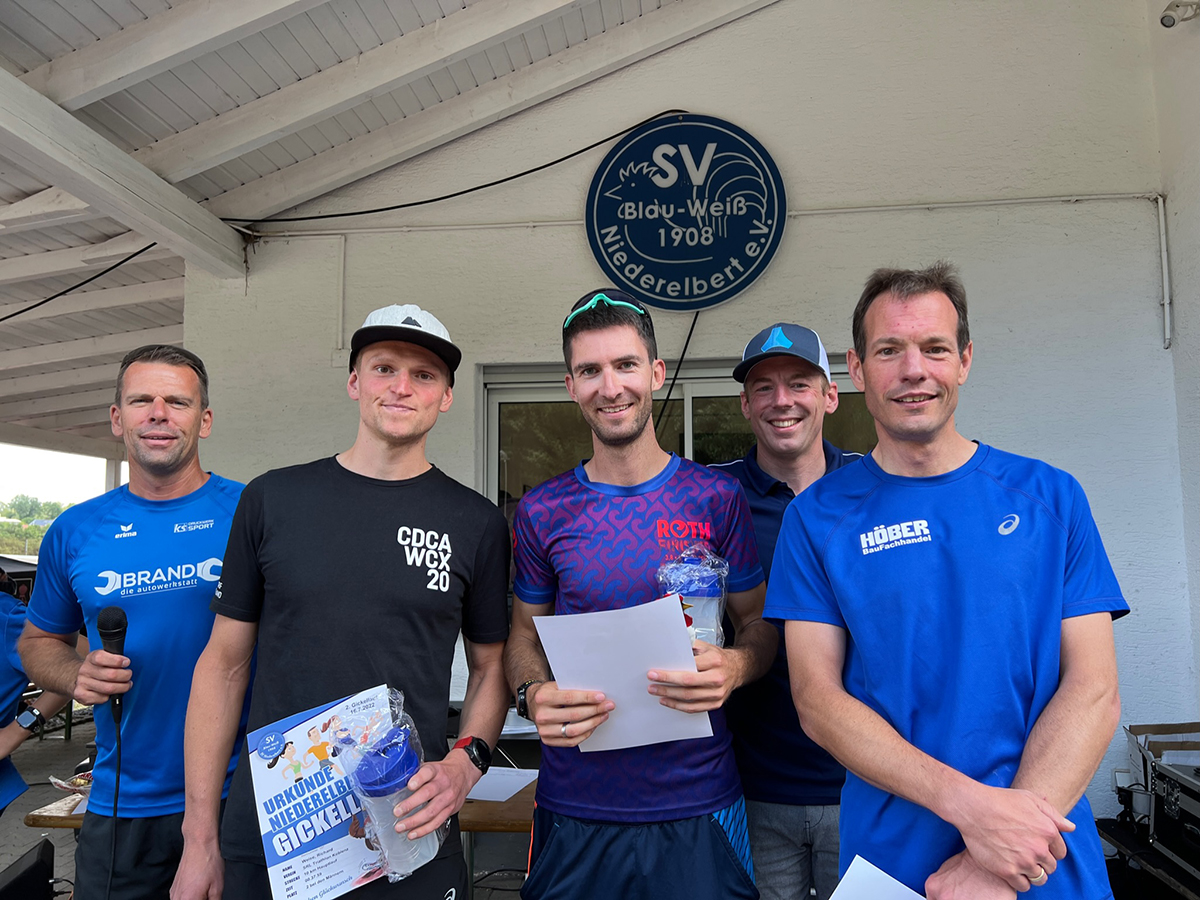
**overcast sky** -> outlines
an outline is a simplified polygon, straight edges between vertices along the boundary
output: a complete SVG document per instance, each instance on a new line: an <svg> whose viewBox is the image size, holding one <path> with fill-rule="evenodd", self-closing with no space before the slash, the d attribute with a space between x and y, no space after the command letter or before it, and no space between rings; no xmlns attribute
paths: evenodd
<svg viewBox="0 0 1200 900"><path fill-rule="evenodd" d="M78 503L102 493L104 489L105 460L97 458L22 447L0 443L0 501L8 502L16 494L27 494L43 501L56 501L62 503Z"/></svg>

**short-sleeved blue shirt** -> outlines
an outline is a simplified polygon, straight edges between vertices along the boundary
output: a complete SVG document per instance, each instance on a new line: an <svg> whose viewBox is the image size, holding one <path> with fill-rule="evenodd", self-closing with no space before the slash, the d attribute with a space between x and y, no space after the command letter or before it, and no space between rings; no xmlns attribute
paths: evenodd
<svg viewBox="0 0 1200 900"><path fill-rule="evenodd" d="M837 805L845 778L845 769L827 752L806 735L800 725L791 694L782 622L771 620L779 632L779 646L768 674L734 692L725 707L745 796L753 801L792 805ZM788 485L765 472L758 464L756 444L744 458L712 467L735 477L743 486L751 511L760 558L769 582L770 567L785 510L796 496ZM846 452L823 440L826 474L861 459L862 454Z"/></svg>
<svg viewBox="0 0 1200 900"><path fill-rule="evenodd" d="M209 638L215 616L208 608L218 581L232 517L244 485L210 474L205 484L187 496L163 501L146 500L122 487L64 511L51 525L40 548L38 576L27 616L35 626L55 634L72 634L84 624L94 637L99 610L113 604L124 608L129 623L123 652L130 660L132 687L123 697L121 780L118 816L137 818L177 813L184 809L183 729L194 667ZM116 728L106 703L95 711L97 753L89 809L99 815L112 814L115 777Z"/></svg>
<svg viewBox="0 0 1200 900"><path fill-rule="evenodd" d="M15 718L22 694L28 683L17 650L17 644L26 620L26 610L23 604L10 594L0 591L0 636L3 640L3 656L0 660L0 728L7 726ZM0 812L28 788L9 757L0 761Z"/></svg>
<svg viewBox="0 0 1200 900"><path fill-rule="evenodd" d="M659 566L702 539L729 563L728 592L755 589L763 580L746 499L733 478L674 455L662 472L647 482L629 487L591 482L582 465L542 484L522 498L514 523L517 570L513 591L520 601L535 604L553 603L555 616L631 607L649 602L663 594L655 577ZM537 792L538 803L559 814L606 822L659 822L693 817L725 809L742 795L723 710L709 712L714 736L618 750L581 753L579 749L544 746Z"/></svg>
<svg viewBox="0 0 1200 900"><path fill-rule="evenodd" d="M965 465L936 477L908 478L886 474L870 457L819 480L788 507L777 546L765 612L772 617L828 623L847 630L844 688L884 718L908 743L984 784L1010 787L1031 731L1059 684L1062 620L1100 612L1117 617L1128 612L1081 486L1069 475L1046 464L980 445ZM858 854L919 892L930 874L965 847L957 830L926 809L874 787L849 772L841 801L841 870ZM1086 796L1068 813L1077 830L1063 836L1069 852L1047 884L1035 890L1043 900L1111 898L1102 851Z"/></svg>

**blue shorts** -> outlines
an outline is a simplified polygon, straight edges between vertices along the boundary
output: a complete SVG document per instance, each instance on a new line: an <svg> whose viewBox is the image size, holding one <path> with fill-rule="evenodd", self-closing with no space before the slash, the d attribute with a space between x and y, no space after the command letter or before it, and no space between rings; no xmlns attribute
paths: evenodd
<svg viewBox="0 0 1200 900"><path fill-rule="evenodd" d="M651 900L757 900L743 799L728 808L708 815L656 823L611 823L588 821L554 813L539 806L534 813L528 876L519 896L528 900Z"/></svg>

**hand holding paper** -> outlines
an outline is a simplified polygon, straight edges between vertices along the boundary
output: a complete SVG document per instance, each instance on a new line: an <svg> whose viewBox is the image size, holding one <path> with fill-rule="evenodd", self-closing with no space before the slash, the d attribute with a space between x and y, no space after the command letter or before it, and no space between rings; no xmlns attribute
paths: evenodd
<svg viewBox="0 0 1200 900"><path fill-rule="evenodd" d="M669 671L651 670L648 674L651 681L648 692L658 697L663 705L690 713L702 712L721 708L738 682L735 672L741 663L736 649L719 647L697 639L694 643L694 671Z"/></svg>
<svg viewBox="0 0 1200 900"><path fill-rule="evenodd" d="M535 704L549 704L561 694L582 693L594 699L598 693L609 710L600 712L608 721L568 723L564 712L546 716L547 724L538 723L542 740L553 746L567 746L578 743L581 751L608 750L712 735L708 717L665 707L648 691L647 673L689 672L696 676L696 664L677 594L631 608L565 616L542 616L535 619L538 635L557 682L536 687ZM572 740L581 724L596 728L582 743ZM561 735L563 724L567 730L567 739ZM551 721L558 721L557 736ZM539 718L543 711L533 710Z"/></svg>
<svg viewBox="0 0 1200 900"><path fill-rule="evenodd" d="M550 681L532 687L527 695L530 712L538 728L539 737L546 745L564 747L577 746L589 737L598 726L608 719L609 714L616 705L601 692L578 690L560 690L556 682Z"/></svg>

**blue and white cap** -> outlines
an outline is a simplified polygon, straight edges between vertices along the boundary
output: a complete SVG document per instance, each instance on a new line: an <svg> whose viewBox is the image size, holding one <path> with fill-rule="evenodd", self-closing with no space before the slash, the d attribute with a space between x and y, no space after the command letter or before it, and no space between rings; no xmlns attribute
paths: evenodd
<svg viewBox="0 0 1200 900"><path fill-rule="evenodd" d="M750 340L743 351L742 360L733 370L733 378L743 384L753 366L766 359L778 356L789 356L801 358L822 370L828 380L832 380L826 349L815 331L799 325L790 323L777 323L761 331Z"/></svg>

